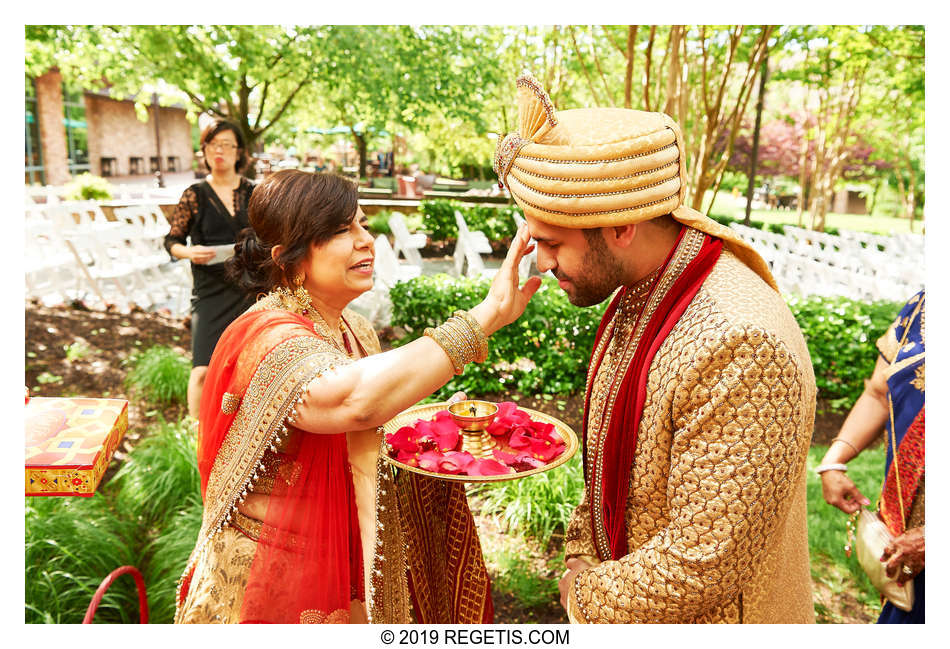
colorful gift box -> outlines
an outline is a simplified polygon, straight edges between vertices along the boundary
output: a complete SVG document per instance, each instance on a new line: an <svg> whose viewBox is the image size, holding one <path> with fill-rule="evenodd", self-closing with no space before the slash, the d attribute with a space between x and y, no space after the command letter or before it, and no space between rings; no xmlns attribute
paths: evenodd
<svg viewBox="0 0 950 649"><path fill-rule="evenodd" d="M93 398L51 398L33 397L27 403L25 413L25 496L92 496L128 426L128 400Z"/></svg>

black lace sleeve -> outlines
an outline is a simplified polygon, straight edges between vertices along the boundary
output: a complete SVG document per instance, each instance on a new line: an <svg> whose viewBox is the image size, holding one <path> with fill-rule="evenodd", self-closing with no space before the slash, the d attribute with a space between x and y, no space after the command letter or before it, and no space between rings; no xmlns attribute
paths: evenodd
<svg viewBox="0 0 950 649"><path fill-rule="evenodd" d="M198 204L197 195L193 187L189 187L184 192L170 219L170 230L164 241L164 248L170 252L171 246L176 243L187 245L187 237L192 223L198 212Z"/></svg>

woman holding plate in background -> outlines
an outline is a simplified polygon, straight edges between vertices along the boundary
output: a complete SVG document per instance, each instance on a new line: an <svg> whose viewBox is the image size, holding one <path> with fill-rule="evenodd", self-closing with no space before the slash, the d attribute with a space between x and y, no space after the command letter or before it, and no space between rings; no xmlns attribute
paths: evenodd
<svg viewBox="0 0 950 649"><path fill-rule="evenodd" d="M223 120L217 120L203 130L200 140L204 163L211 173L207 179L192 185L185 190L170 220L170 230L165 239L165 247L174 258L190 260L193 279L191 314L192 368L187 391L189 414L197 418L207 367L216 343L226 327L253 303L247 295L225 277L223 265L216 261L216 247L233 246L239 232L248 226L247 207L254 185L240 173L248 162L242 136L236 125Z"/></svg>
<svg viewBox="0 0 950 649"><path fill-rule="evenodd" d="M462 623L491 622L493 614L487 573L463 485L407 472L394 476L380 454L383 423L444 385L469 362L485 360L490 334L517 319L540 284L540 277L518 285L517 263L530 248L525 230L519 232L484 301L409 344L383 353L370 323L345 307L373 285L374 247L352 183L335 175L288 170L273 174L256 188L249 204L250 229L243 232L228 271L250 295L266 294L224 332L211 360L199 418L198 456L205 509L199 538L181 582L176 622L403 622Z"/></svg>

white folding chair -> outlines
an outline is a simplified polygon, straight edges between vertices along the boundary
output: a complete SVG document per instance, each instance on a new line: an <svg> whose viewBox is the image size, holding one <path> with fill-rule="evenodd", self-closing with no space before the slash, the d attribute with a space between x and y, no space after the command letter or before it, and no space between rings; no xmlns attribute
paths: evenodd
<svg viewBox="0 0 950 649"><path fill-rule="evenodd" d="M394 211L389 218L388 223L394 237L394 243L392 248L397 258L401 253L409 263L421 267L423 262L419 250L425 246L427 241L427 235L421 232L412 234L409 231L402 214Z"/></svg>
<svg viewBox="0 0 950 649"><path fill-rule="evenodd" d="M466 277L477 277L481 276L492 277L497 273L497 269L487 269L481 257L481 253L490 254L492 250L489 241L483 232L469 229L465 220L459 211L455 210L454 214L458 229L458 235L456 247L453 256L455 267L455 274L461 277L463 268L466 267Z"/></svg>

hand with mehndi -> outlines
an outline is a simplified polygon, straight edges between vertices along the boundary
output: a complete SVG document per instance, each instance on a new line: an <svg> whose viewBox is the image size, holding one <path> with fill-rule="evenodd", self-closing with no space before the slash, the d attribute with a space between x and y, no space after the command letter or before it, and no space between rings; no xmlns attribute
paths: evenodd
<svg viewBox="0 0 950 649"><path fill-rule="evenodd" d="M885 571L888 577L897 579L898 585L902 585L917 575L924 569L925 548L924 527L916 527L908 530L896 537L884 551L880 560L886 562Z"/></svg>
<svg viewBox="0 0 950 649"><path fill-rule="evenodd" d="M541 285L541 278L536 276L528 278L523 286L519 286L518 266L524 255L530 253L534 248L526 225L522 225L513 239L505 260L495 276L486 298L469 311L485 332L489 336L499 329L516 320L523 314L528 302Z"/></svg>

